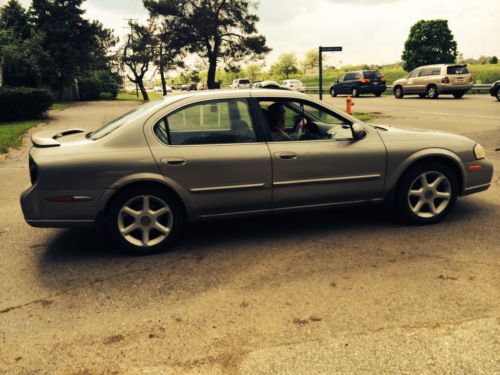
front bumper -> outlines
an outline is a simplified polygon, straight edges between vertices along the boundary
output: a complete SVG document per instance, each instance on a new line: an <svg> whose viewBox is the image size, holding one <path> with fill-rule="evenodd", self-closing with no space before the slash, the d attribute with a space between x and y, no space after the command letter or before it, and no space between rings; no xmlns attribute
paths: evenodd
<svg viewBox="0 0 500 375"><path fill-rule="evenodd" d="M463 196L487 190L491 185L493 174L493 164L487 159L482 159L480 160L472 161L464 163L465 175L463 190L461 195ZM481 169L475 170L468 170L472 166L477 166L477 165L481 166Z"/></svg>

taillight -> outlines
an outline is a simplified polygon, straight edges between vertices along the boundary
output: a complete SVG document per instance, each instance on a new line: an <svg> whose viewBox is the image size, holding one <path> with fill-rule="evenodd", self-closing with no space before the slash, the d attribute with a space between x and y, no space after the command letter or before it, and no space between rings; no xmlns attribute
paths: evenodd
<svg viewBox="0 0 500 375"><path fill-rule="evenodd" d="M360 82L363 83L369 83L370 81L370 79L364 78L365 79L360 79Z"/></svg>
<svg viewBox="0 0 500 375"><path fill-rule="evenodd" d="M33 185L36 181L38 177L38 168L31 157L29 159L29 166L30 180Z"/></svg>
<svg viewBox="0 0 500 375"><path fill-rule="evenodd" d="M443 81L441 82L446 84L450 83L450 81L448 77L445 77L441 80Z"/></svg>
<svg viewBox="0 0 500 375"><path fill-rule="evenodd" d="M381 80L382 82L386 82L386 78L385 77L381 77Z"/></svg>

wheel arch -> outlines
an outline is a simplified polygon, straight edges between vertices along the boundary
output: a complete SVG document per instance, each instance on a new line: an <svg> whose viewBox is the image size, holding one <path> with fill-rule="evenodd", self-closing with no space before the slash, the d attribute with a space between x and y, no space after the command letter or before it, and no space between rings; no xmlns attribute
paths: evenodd
<svg viewBox="0 0 500 375"><path fill-rule="evenodd" d="M126 190L139 186L155 187L158 188L163 189L173 195L180 203L188 220L191 218L192 210L182 189L174 182L160 175L145 173L141 173L125 177L117 181L110 186L103 195L100 200L97 221L98 227L102 227L105 221L106 217L105 217L111 203L119 194Z"/></svg>
<svg viewBox="0 0 500 375"><path fill-rule="evenodd" d="M412 155L399 165L388 185L390 188L385 198L392 204L395 198L397 188L400 184L404 176L409 170L417 165L432 162L440 163L450 168L456 174L458 185L458 195L461 196L464 192L466 181L466 172L459 156L448 150L442 149L425 149L427 150L422 150Z"/></svg>

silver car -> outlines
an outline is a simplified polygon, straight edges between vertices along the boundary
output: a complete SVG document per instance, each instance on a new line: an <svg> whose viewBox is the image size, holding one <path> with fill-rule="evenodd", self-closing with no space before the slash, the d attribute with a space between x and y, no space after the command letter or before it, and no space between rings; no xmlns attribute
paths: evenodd
<svg viewBox="0 0 500 375"><path fill-rule="evenodd" d="M33 135L29 163L32 184L20 197L25 220L34 227L102 227L121 248L136 254L154 253L167 248L179 236L186 222L378 202L385 202L393 206L403 220L420 224L433 223L445 217L453 207L457 197L486 190L490 186L493 170L482 146L466 137L450 134L365 124L331 106L300 93L276 90L228 90L177 95L144 105L93 132L76 129L59 132L43 131Z"/></svg>

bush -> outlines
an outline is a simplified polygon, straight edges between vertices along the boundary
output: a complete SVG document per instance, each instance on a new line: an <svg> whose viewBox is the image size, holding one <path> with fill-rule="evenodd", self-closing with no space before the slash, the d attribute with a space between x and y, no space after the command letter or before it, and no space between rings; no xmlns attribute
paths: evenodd
<svg viewBox="0 0 500 375"><path fill-rule="evenodd" d="M110 100L115 99L118 93L118 86L115 80L108 71L96 71L91 74L91 76L84 78L79 81L79 88L80 100L88 101L89 100L101 100L99 99ZM101 97L101 94L105 94L106 92L105 98Z"/></svg>
<svg viewBox="0 0 500 375"><path fill-rule="evenodd" d="M112 93L108 92L101 92L100 95L100 99L103 100L111 100L115 99L115 98Z"/></svg>
<svg viewBox="0 0 500 375"><path fill-rule="evenodd" d="M0 87L0 121L20 120L31 119L39 117L47 111L53 103L53 98L50 92L46 90L22 87Z"/></svg>

